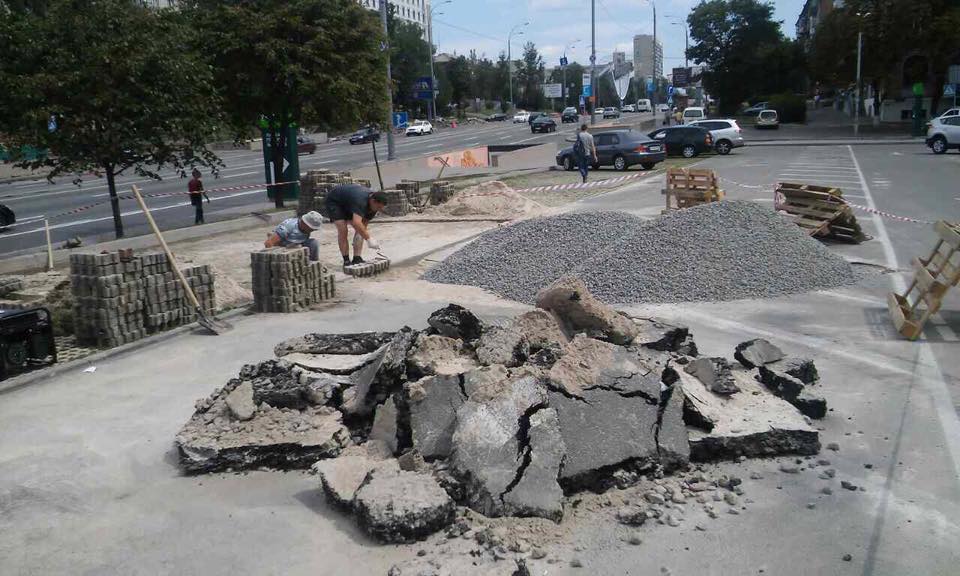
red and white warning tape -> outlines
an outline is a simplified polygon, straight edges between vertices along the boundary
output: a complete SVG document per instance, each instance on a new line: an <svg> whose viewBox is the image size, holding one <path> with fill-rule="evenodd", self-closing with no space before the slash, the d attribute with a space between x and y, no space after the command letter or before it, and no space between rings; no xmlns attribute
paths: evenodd
<svg viewBox="0 0 960 576"><path fill-rule="evenodd" d="M642 173L632 174L610 179L593 181L584 183L575 183L541 186L515 190L519 193L559 191L579 189L588 189L613 185L635 179L650 176L650 172L640 172Z"/></svg>
<svg viewBox="0 0 960 576"><path fill-rule="evenodd" d="M898 215L861 205L851 203L844 200L845 203L853 208L894 220L919 224L928 225L934 224L934 222L916 219Z"/></svg>

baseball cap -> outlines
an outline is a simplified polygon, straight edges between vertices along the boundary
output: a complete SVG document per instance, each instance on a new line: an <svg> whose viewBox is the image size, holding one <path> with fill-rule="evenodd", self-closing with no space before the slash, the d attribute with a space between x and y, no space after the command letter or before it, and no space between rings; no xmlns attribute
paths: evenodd
<svg viewBox="0 0 960 576"><path fill-rule="evenodd" d="M307 213L302 216L302 221L309 227L314 230L318 230L321 226L323 221L321 214L315 211L312 211Z"/></svg>

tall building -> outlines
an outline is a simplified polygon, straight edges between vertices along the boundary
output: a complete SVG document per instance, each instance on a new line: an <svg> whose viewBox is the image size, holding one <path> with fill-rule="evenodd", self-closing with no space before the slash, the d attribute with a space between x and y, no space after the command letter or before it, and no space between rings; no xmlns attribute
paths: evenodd
<svg viewBox="0 0 960 576"><path fill-rule="evenodd" d="M388 0L396 8L396 16L401 19L419 25L423 33L423 38L427 40L427 29L429 17L430 5L430 0ZM357 0L361 5L370 9L380 11L380 0Z"/></svg>
<svg viewBox="0 0 960 576"><path fill-rule="evenodd" d="M658 42L654 44L653 35L641 34L634 36L634 56L633 60L635 77L644 77L653 76L656 78L663 78L663 53L662 44Z"/></svg>
<svg viewBox="0 0 960 576"><path fill-rule="evenodd" d="M813 35L821 20L835 8L840 8L844 3L840 0L806 0L796 23L796 38L803 43L804 47L809 48Z"/></svg>

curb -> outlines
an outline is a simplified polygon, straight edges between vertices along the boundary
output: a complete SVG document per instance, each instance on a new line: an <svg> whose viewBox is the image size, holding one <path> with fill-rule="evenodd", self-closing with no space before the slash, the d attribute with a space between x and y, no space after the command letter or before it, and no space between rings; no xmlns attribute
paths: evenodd
<svg viewBox="0 0 960 576"><path fill-rule="evenodd" d="M41 380L55 377L75 369L141 349L154 344L165 341L184 333L192 331L200 325L194 321L193 323L182 326L157 334L114 348L101 351L82 358L63 363L59 363L23 374L4 381L0 382L0 396L27 386ZM236 308L218 315L218 319L226 319L248 314L250 305L246 305L241 308Z"/></svg>
<svg viewBox="0 0 960 576"><path fill-rule="evenodd" d="M900 139L880 140L876 139L866 140L850 139L835 139L799 140L771 140L747 141L746 146L750 147L759 146L822 146L845 145L919 145L924 144L924 140L904 139Z"/></svg>

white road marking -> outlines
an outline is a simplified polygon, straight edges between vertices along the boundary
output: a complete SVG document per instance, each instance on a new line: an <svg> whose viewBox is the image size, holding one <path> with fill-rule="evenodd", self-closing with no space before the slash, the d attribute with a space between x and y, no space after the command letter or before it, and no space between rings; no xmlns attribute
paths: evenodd
<svg viewBox="0 0 960 576"><path fill-rule="evenodd" d="M955 410L948 386L943 378L941 369L929 344L925 342L917 343L918 353L914 366L913 375L927 391L930 396L942 428L945 442L952 462L955 479L960 481L960 418ZM888 269L899 270L895 252L883 221L877 214L873 213L869 216L873 221L878 239L882 245ZM876 206L865 178L851 146L847 145L848 151L859 176L868 207L876 211ZM896 292L903 293L907 287L901 274L895 273L890 276Z"/></svg>

